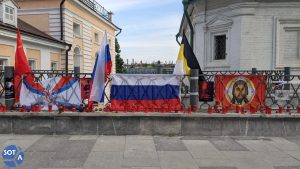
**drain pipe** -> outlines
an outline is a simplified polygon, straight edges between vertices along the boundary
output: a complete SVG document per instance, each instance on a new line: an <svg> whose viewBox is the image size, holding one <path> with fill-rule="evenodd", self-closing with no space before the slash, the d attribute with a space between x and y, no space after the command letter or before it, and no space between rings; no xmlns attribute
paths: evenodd
<svg viewBox="0 0 300 169"><path fill-rule="evenodd" d="M188 24L190 28L190 43L193 50L194 47L194 29L192 24L191 21L190 17L187 10L188 6L188 4L192 1L190 0L184 0L182 1L184 8L184 14L187 20Z"/></svg>
<svg viewBox="0 0 300 169"><path fill-rule="evenodd" d="M63 5L65 2L65 0L62 0L60 4L60 21L61 35L60 40L63 41L64 41L64 37L63 22ZM69 70L68 66L69 62L68 63L69 57L69 53L72 47L72 44L68 44L67 42L68 49L66 51L66 61L65 65L66 63L65 68L66 73L68 76L68 68Z"/></svg>
<svg viewBox="0 0 300 169"><path fill-rule="evenodd" d="M60 31L61 35L61 38L59 39L64 40L63 37L64 37L63 26L63 5L65 1L66 0L62 0L60 4L60 19L61 33Z"/></svg>
<svg viewBox="0 0 300 169"><path fill-rule="evenodd" d="M116 38L120 33L121 35L122 29L118 27L116 28L120 30L119 31L116 35Z"/></svg>
<svg viewBox="0 0 300 169"><path fill-rule="evenodd" d="M67 44L68 48L66 51L66 74L68 74L68 62L69 56L68 58L69 54L69 53L72 47L72 44Z"/></svg>

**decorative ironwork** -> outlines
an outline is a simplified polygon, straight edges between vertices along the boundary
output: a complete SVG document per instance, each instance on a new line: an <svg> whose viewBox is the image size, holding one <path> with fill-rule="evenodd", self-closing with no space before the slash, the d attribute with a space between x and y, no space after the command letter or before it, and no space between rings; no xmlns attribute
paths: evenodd
<svg viewBox="0 0 300 169"><path fill-rule="evenodd" d="M81 2L89 8L101 16L107 19L108 20L110 20L109 13L108 11L95 0L78 0Z"/></svg>
<svg viewBox="0 0 300 169"><path fill-rule="evenodd" d="M236 71L205 71L199 76L203 76L206 81L211 82L215 80L215 75L251 75L255 74L260 75L265 75L267 79L266 86L267 84L266 93L266 99L265 106L269 107L273 110L279 109L280 107L284 109L289 109L294 112L300 104L300 75L285 75L283 71L278 70L274 71L266 70L252 71L244 70L242 71L238 70ZM35 70L33 72L36 82L40 82L53 77L60 77L66 75L65 71L61 70L57 70L53 71L49 70ZM183 104L187 109L189 100L189 88L182 83L181 84L181 95ZM215 100L211 102L199 102L199 112L207 112L210 106L212 108L216 106ZM5 101L4 96L4 71L0 71L0 101L3 105ZM84 73L76 74L72 71L67 74L70 76L82 79L91 79L92 76L91 73ZM280 91L283 90L288 91L288 100L280 100L276 99L276 92ZM109 80L106 85L106 91L105 98L107 102L110 102L109 91L111 85ZM182 82L190 78L187 76L183 76L181 83ZM83 98L82 102L83 104L88 103ZM15 84L16 86L21 85L19 84ZM215 94L215 87L214 89L214 96Z"/></svg>

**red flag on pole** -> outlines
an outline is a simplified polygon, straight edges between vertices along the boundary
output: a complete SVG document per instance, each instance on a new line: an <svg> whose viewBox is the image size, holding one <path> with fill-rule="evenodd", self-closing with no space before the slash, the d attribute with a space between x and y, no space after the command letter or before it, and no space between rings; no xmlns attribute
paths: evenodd
<svg viewBox="0 0 300 169"><path fill-rule="evenodd" d="M14 77L15 95L15 102L19 102L20 97L21 84L21 80L24 75L26 75L26 79L28 82L32 82L34 81L34 77L28 63L27 58L24 51L20 31L18 28L17 33L17 44L15 56L15 73Z"/></svg>

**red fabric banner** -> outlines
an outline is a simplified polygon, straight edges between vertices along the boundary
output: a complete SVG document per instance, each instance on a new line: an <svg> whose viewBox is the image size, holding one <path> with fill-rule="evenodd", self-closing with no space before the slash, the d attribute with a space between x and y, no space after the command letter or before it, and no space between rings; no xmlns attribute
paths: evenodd
<svg viewBox="0 0 300 169"><path fill-rule="evenodd" d="M227 109L236 109L237 106L249 109L252 107L258 108L261 106L265 106L266 88L266 76L260 75L216 75L215 80L215 87L216 103L223 107Z"/></svg>
<svg viewBox="0 0 300 169"><path fill-rule="evenodd" d="M26 76L26 80L30 83L33 83L34 81L34 75L33 75L28 63L27 58L24 51L20 32L18 29L17 34L17 44L15 56L15 73L14 78L15 96L15 102L19 102L19 98L21 87L21 82L22 76Z"/></svg>

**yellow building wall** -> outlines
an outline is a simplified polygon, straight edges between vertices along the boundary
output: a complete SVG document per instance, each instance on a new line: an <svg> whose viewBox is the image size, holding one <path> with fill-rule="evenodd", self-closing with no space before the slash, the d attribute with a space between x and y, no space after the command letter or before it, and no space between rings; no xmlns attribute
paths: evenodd
<svg viewBox="0 0 300 169"><path fill-rule="evenodd" d="M101 32L96 31L98 30L92 29L92 36L93 34L92 43L93 41L92 50L92 67L94 67L96 57L95 59L95 56L97 51L98 51L101 44L103 37L103 33ZM110 39L111 42L110 47L110 51L112 59L112 61L114 64L115 60L115 39L109 36L108 39L108 44ZM99 41L98 43L95 41L94 34L97 33L99 34ZM113 63L113 68L111 69L115 70L115 63L114 65Z"/></svg>
<svg viewBox="0 0 300 169"><path fill-rule="evenodd" d="M36 64L37 68L37 69L41 69L41 54L40 50L33 49L27 48L26 50L26 54L29 61L31 59L36 61L37 65Z"/></svg>
<svg viewBox="0 0 300 169"><path fill-rule="evenodd" d="M51 52L50 55L51 62L56 62L57 64L57 69L60 70L61 68L61 55L59 53L55 53Z"/></svg>
<svg viewBox="0 0 300 169"><path fill-rule="evenodd" d="M28 1L18 1L18 6L22 9L32 9L49 8L56 8L60 6L60 4L61 0L32 0Z"/></svg>
<svg viewBox="0 0 300 169"><path fill-rule="evenodd" d="M116 31L114 27L111 26L91 13L91 11L83 8L79 5L73 0L66 0L63 7L64 8L79 16L86 21L93 25L91 35L92 39L91 40L92 44L89 48L87 45L83 45L83 38L82 36L83 32L81 32L81 37L72 37L71 41L67 40L68 43L72 43L73 47L79 46L81 50L81 54L83 55L82 60L82 65L86 67L91 64L87 62L92 62L91 69L93 68L95 60L95 54L99 47L103 37L103 32L98 32L99 36L99 43L94 43L94 33L97 31L93 27L103 31L107 31L111 35L114 36ZM21 9L36 9L59 8L61 0L26 0L22 1L18 1L18 5L19 5ZM23 15L19 16L20 18L41 30L46 33L50 33L50 29L49 16L48 14L39 14L35 15ZM115 69L115 60L114 39L110 36L109 37L112 43L111 48L111 53L113 64L113 72ZM89 64L87 64L83 61L86 56L86 52L84 57L84 51L91 51L91 57L92 61L85 61ZM83 31L83 24L81 21L81 31ZM78 20L75 18L71 18L76 22ZM69 64L72 64L72 60L69 60ZM64 22L66 23L67 19L65 18ZM60 63L64 64L64 60ZM65 36L67 33L65 29L65 31ZM69 65L70 68L74 66ZM61 66L62 69L65 66ZM70 55L73 52L71 51Z"/></svg>
<svg viewBox="0 0 300 169"><path fill-rule="evenodd" d="M15 50L14 46L4 45L5 44L0 44L0 56L3 57L7 58L9 61L9 66L14 66L14 62Z"/></svg>
<svg viewBox="0 0 300 169"><path fill-rule="evenodd" d="M102 21L89 12L70 1L66 1L64 5L64 9L65 8L81 17L85 20L89 22L95 27L103 31L105 31L109 34L111 35L115 35L115 29L103 21ZM94 29L92 29L91 34L92 39L92 44L93 44L91 48L92 50L91 56L92 58L92 68L93 68L95 61L95 54L99 48L101 42L103 37L103 33L98 31ZM110 49L111 47L111 53L113 65L113 73L115 70L115 55L114 38L110 37L107 38L110 39L112 44L111 43ZM98 32L99 36L99 43L97 43L95 42L94 33L97 32ZM85 50L84 47L83 50Z"/></svg>
<svg viewBox="0 0 300 169"><path fill-rule="evenodd" d="M64 4L64 8L65 8L78 15L85 19L85 20L89 22L95 26L102 29L102 30L106 30L109 33L114 35L115 33L115 29L110 26L102 21L101 21L96 17L92 14L84 9L69 1L66 1Z"/></svg>
<svg viewBox="0 0 300 169"><path fill-rule="evenodd" d="M21 15L17 17L24 21L31 24L33 26L46 33L50 32L49 31L49 15L47 14L36 14L32 15Z"/></svg>

